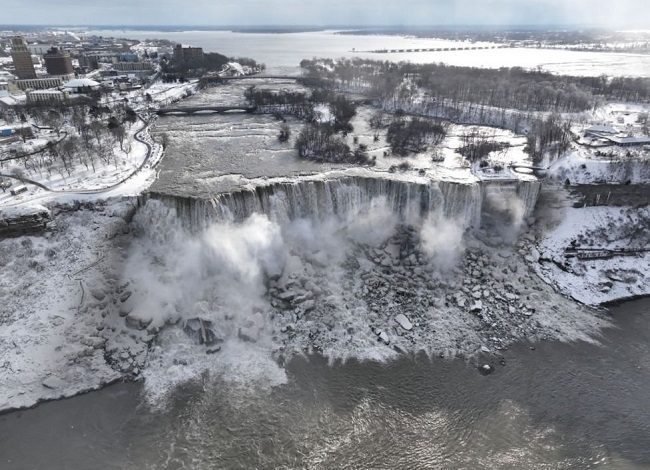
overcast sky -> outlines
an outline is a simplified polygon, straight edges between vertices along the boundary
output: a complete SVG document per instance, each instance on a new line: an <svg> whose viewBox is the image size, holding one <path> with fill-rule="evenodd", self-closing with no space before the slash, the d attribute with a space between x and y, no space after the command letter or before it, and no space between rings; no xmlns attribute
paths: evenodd
<svg viewBox="0 0 650 470"><path fill-rule="evenodd" d="M127 25L398 25L538 24L589 24L622 27L650 28L650 0L256 0L0 0L0 24Z"/></svg>

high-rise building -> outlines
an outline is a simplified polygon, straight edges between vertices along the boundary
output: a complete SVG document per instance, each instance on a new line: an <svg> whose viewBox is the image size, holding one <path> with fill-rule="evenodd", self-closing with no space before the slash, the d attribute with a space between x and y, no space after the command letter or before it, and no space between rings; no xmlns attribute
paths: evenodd
<svg viewBox="0 0 650 470"><path fill-rule="evenodd" d="M30 52L27 47L26 43L22 37L14 37L11 41L12 49L11 53L15 70L15 73L19 79L35 79L36 75Z"/></svg>
<svg viewBox="0 0 650 470"><path fill-rule="evenodd" d="M203 61L204 56L202 48L198 47L184 47L180 44L177 44L174 49L174 61L178 64L182 63L194 65L200 65Z"/></svg>
<svg viewBox="0 0 650 470"><path fill-rule="evenodd" d="M53 75L68 75L74 73L74 71L70 56L67 52L63 52L56 47L51 47L44 56L45 66L48 74Z"/></svg>
<svg viewBox="0 0 650 470"><path fill-rule="evenodd" d="M78 58L79 66L85 68L92 70L99 68L98 60L96 56L81 54Z"/></svg>

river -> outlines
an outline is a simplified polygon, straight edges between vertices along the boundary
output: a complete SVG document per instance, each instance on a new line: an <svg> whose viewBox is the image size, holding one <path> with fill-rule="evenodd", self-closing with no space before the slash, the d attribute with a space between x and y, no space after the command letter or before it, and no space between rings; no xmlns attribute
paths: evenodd
<svg viewBox="0 0 650 470"><path fill-rule="evenodd" d="M546 342L516 345L504 353L506 363L489 376L479 374L474 365L463 361L406 357L390 363L357 362L329 365L319 356L294 358L287 365L289 382L272 388L240 387L206 381L185 386L165 409L151 410L141 397L140 383L118 384L92 393L0 416L0 466L4 469L53 469L313 468L411 468L452 469L456 468L579 469L595 468L640 469L650 467L650 299L629 302L611 309L614 327L604 331L599 344Z"/></svg>
<svg viewBox="0 0 650 470"><path fill-rule="evenodd" d="M541 69L553 73L586 76L612 75L617 76L650 76L650 55L617 53L572 51L552 49L514 48L498 49L374 54L367 51L383 49L441 48L489 45L485 43L471 44L439 39L435 39L374 35L340 35L333 31L324 31L276 34L266 33L246 33L226 31L179 31L89 30L88 34L136 39L158 38L200 47L209 52L218 52L231 57L249 57L267 65L267 71L273 73L299 73L298 65L302 59L316 57L338 58L343 57L359 57L385 61L409 61L419 63L442 62L451 65L493 68L504 67L522 67L530 69Z"/></svg>

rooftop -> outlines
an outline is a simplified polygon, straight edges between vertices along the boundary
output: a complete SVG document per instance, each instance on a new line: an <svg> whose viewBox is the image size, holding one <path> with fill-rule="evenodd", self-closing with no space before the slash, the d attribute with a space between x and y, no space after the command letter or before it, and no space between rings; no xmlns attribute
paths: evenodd
<svg viewBox="0 0 650 470"><path fill-rule="evenodd" d="M605 125L594 125L585 129L585 132L589 132L606 133L615 134L619 132L616 129L611 126Z"/></svg>
<svg viewBox="0 0 650 470"><path fill-rule="evenodd" d="M71 80L64 84L64 88L93 88L101 86L99 83L93 80L86 78L77 78Z"/></svg>

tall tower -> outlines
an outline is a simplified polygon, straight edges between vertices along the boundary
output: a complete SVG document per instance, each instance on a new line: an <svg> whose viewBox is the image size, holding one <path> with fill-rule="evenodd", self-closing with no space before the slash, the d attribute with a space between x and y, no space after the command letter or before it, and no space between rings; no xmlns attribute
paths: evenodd
<svg viewBox="0 0 650 470"><path fill-rule="evenodd" d="M47 52L44 56L43 55L47 72L50 75L68 75L74 73L74 71L70 56L67 52L60 51L56 46L47 51Z"/></svg>
<svg viewBox="0 0 650 470"><path fill-rule="evenodd" d="M19 79L32 79L37 78L30 53L24 40L22 37L16 37L11 39L12 51L11 53L16 73Z"/></svg>

